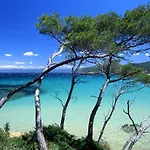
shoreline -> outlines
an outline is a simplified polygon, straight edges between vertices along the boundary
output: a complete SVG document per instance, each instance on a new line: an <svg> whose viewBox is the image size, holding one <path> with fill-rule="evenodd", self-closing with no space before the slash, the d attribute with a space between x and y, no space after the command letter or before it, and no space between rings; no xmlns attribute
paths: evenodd
<svg viewBox="0 0 150 150"><path fill-rule="evenodd" d="M125 132L119 128L117 128L111 125L108 125L108 126L103 137L103 140L108 144L111 149L112 150L120 150L123 146L127 139L129 138L130 134L129 134ZM149 150L150 145L149 141L150 139L150 135L148 134L146 135L142 138L140 140L134 147L133 150L138 150L140 149L145 150ZM75 128L77 128L78 127L74 126L74 129L70 130L70 128L66 128L66 130L69 134L73 134L74 135L78 138L80 138L85 136L85 132L83 133L82 134L82 135L76 132ZM20 137L27 132L17 131L9 131L10 135L9 136L13 138L16 137ZM99 131L96 126L96 129L94 135L94 140L96 140L98 136L99 132ZM82 129L80 133L83 132ZM121 138L116 138L118 137L123 137Z"/></svg>
<svg viewBox="0 0 150 150"><path fill-rule="evenodd" d="M9 136L13 138L14 137L20 137L26 133L24 132L15 132L11 131L10 133L9 131Z"/></svg>

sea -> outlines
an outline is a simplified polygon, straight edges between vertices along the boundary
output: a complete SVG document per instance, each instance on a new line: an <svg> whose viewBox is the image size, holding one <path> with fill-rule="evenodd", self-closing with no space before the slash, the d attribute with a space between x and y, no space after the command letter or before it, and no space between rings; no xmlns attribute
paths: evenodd
<svg viewBox="0 0 150 150"><path fill-rule="evenodd" d="M90 114L97 100L98 95L105 81L105 77L100 74L95 75L91 75L79 76L79 83L76 84L74 89L72 98L67 110L66 118L65 123L65 128L69 133L74 134L78 137L86 136L87 132L88 122ZM103 136L103 139L108 142L112 150L120 150L123 146L127 139L130 137L131 133L127 133L120 128L125 124L132 124L128 117L123 111L127 109L127 101L130 100L131 102L130 113L134 119L135 123L140 124L143 119L150 115L150 87L144 87L143 89L137 90L133 92L126 93L120 97L117 103L114 113L107 126ZM64 103L67 98L68 93L70 86L71 80L71 76L70 72L66 71L57 71L48 74L43 80L40 91L42 121L43 125L56 124L60 124L62 108L61 101L60 103L59 98ZM35 109L34 96L35 84L19 92L11 97L0 110L0 127L3 128L5 123L9 121L11 132L27 132L35 129ZM19 71L15 70L7 71L4 70L0 72L0 99L4 96L9 92L15 88L20 86L34 79L40 74L40 70L36 71L32 70L28 71ZM94 126L94 139L97 140L99 134L106 116L107 116L111 109L115 94L119 88L120 83L110 84L105 93L95 119ZM150 150L150 133L146 132L132 149L136 150ZM150 120L148 120L146 124L150 124Z"/></svg>

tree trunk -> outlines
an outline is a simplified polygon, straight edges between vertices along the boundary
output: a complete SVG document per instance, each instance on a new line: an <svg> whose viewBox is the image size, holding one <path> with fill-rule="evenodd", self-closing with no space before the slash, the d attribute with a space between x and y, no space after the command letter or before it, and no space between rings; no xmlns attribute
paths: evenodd
<svg viewBox="0 0 150 150"><path fill-rule="evenodd" d="M10 97L14 95L14 94L27 87L34 84L35 83L42 77L48 74L48 73L56 68L57 68L63 65L68 64L74 61L83 59L92 58L104 58L108 56L107 54L104 54L100 55L92 55L84 56L80 56L66 60L59 63L57 63L54 65L50 67L39 75L39 76L25 84L17 88L16 88L7 94L2 98L0 100L0 110L3 106L7 101L7 99L8 101Z"/></svg>
<svg viewBox="0 0 150 150"><path fill-rule="evenodd" d="M126 150L126 149L129 144L131 139L130 139L127 141L126 142L122 149L120 150Z"/></svg>
<svg viewBox="0 0 150 150"><path fill-rule="evenodd" d="M35 95L35 109L36 115L35 117L36 125L37 141L39 148L39 150L47 150L47 147L45 139L43 133L42 123L41 114L40 98L40 87L42 80L40 80L42 79L38 80L38 82L36 86Z"/></svg>
<svg viewBox="0 0 150 150"><path fill-rule="evenodd" d="M131 142L128 148L128 150L131 150L133 147L135 143L133 142Z"/></svg>
<svg viewBox="0 0 150 150"><path fill-rule="evenodd" d="M100 132L99 138L98 139L98 143L100 143L103 135L104 133L105 127L106 129L107 124L111 118L115 110L116 106L118 100L121 95L121 92L119 92L118 95L115 95L114 104L113 102L112 108L110 112L107 117L106 117L102 128Z"/></svg>
<svg viewBox="0 0 150 150"><path fill-rule="evenodd" d="M67 99L65 105L63 107L61 120L60 127L62 129L64 129L64 124L66 115L66 111L69 103L70 102L73 91L75 84L75 76L73 76L72 79L71 85Z"/></svg>
<svg viewBox="0 0 150 150"><path fill-rule="evenodd" d="M90 146L91 141L92 143L93 137L93 125L95 117L96 114L100 105L105 91L108 85L110 80L108 79L107 79L102 88L100 91L98 99L94 107L90 116L88 128L87 143L87 148L89 144Z"/></svg>

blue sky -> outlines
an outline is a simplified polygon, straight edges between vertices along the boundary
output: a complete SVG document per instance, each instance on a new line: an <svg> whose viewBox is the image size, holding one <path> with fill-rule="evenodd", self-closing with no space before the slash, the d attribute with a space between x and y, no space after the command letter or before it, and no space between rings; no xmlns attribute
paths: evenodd
<svg viewBox="0 0 150 150"><path fill-rule="evenodd" d="M46 65L48 57L54 52L57 51L58 43L46 36L39 34L35 26L36 22L37 22L39 17L43 14L50 14L54 11L58 12L62 16L64 17L71 14L71 15L80 16L87 14L92 16L96 16L97 14L106 13L111 10L121 15L127 10L130 10L142 4L147 4L149 0L103 0L105 1L97 0L54 0L56 1L50 0L1 0L0 3L0 68L28 68L26 67L35 68L43 67ZM138 55L134 56L131 60L140 62L143 61L149 61L150 58L143 55Z"/></svg>

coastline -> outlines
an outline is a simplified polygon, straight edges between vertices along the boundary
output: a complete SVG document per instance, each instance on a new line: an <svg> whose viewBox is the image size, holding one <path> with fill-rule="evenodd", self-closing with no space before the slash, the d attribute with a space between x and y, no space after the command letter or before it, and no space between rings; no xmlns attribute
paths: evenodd
<svg viewBox="0 0 150 150"><path fill-rule="evenodd" d="M23 133L25 132L15 132L11 131L13 132L9 132L9 136L12 137L19 137L25 134Z"/></svg>

